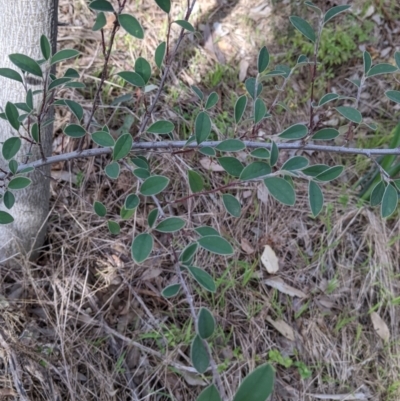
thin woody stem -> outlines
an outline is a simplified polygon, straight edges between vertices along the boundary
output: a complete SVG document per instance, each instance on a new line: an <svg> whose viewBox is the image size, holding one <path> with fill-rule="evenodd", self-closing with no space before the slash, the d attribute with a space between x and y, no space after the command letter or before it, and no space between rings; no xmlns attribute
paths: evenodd
<svg viewBox="0 0 400 401"><path fill-rule="evenodd" d="M400 155L400 148L388 149L373 149L349 148L342 146L314 145L297 143L278 143L277 146L279 149L312 151L343 154L354 154L363 155L367 157L384 155ZM46 158L46 160L38 160L30 163L22 164L18 167L18 172L30 167L37 168L59 162L72 160L78 158L89 158L112 153L112 147L105 147L103 148L87 149L80 152L76 151ZM189 144L185 141L164 141L162 142L144 142L134 143L132 147L132 151L138 150L157 151L170 151L173 149L193 149L203 147L217 147L222 141L210 141L204 142L199 145L193 143ZM247 148L260 148L271 149L271 143L266 143L254 141L243 141ZM5 175L0 173L0 179L4 179Z"/></svg>

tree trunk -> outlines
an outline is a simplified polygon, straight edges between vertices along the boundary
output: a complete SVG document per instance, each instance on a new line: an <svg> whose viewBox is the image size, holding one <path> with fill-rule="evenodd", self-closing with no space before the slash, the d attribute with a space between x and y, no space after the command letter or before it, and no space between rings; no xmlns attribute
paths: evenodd
<svg viewBox="0 0 400 401"><path fill-rule="evenodd" d="M39 41L42 34L48 37L52 45L53 53L56 49L57 23L57 12L58 0L15 0L2 2L0 17L0 67L7 67L22 72L10 62L8 55L14 53L20 53L28 56L36 60L42 59ZM1 201L0 210L5 210L14 217L14 222L7 225L0 225L0 263L10 262L15 256L23 254L35 257L35 250L42 245L44 240L49 203L50 167L45 167L28 175L33 182L27 189L14 192L16 200L14 205L9 211ZM0 106L3 111L8 100L13 103L26 101L26 92L22 84L16 81L0 77ZM26 162L28 153L30 162L41 158L39 146L31 145L22 139L23 145L15 158L20 163ZM46 156L51 154L53 124L49 124L42 132L41 142ZM4 142L8 137L19 135L6 120L0 119L0 143ZM42 89L41 80L28 74L27 79L28 88L35 90ZM0 167L8 171L8 165L0 154ZM35 95L34 100L35 108L42 100L40 95ZM54 117L52 109L44 120ZM0 182L0 193L4 192L4 182ZM27 135L21 127L19 133Z"/></svg>

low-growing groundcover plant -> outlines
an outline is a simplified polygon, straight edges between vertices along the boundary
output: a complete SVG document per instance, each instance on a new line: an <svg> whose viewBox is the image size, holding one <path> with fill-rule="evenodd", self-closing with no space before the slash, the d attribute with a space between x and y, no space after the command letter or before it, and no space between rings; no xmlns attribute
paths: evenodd
<svg viewBox="0 0 400 401"><path fill-rule="evenodd" d="M156 0L157 5L166 13L169 29L174 23L183 29L174 47L170 42L170 30L160 42L154 55L154 62L161 76L155 95L145 108L135 138L127 131L121 131L116 138L107 125L96 126L94 122L83 123L84 109L78 102L67 99L54 100L58 91L66 87L81 87L79 71L69 68L61 78L50 74L50 66L79 55L78 50L66 49L52 54L49 41L44 35L40 39L43 59L34 60L22 54L13 54L11 59L17 69L0 68L0 75L22 83L31 75L42 80L46 95L39 110L32 107L33 91L27 90L26 102L15 104L8 102L1 116L15 129L15 136L2 143L2 156L8 163L8 170L0 172L5 184L1 200L10 212L0 211L0 224L8 224L13 221L12 210L15 199L13 193L30 186L29 172L38 167L61 161L105 155L111 155L103 174L110 180L117 180L125 167L139 182L139 191L126 194L123 204L119 205L121 219L128 220L133 216L145 198L155 206L146 217L146 228L132 235L131 256L136 264L144 263L153 251L155 239L159 235L169 235L171 239L170 260L174 267L178 281L163 289L162 296L171 301L182 294L190 308L194 330L190 348L190 359L198 374L207 374L211 371L211 384L198 395L197 401L227 401L227 393L211 349L209 340L215 332L216 321L212 311L205 307L195 308L192 283L211 295L217 291L215 280L208 271L210 266L196 267L196 253L202 250L223 257L234 255L234 247L218 230L209 226L194 227L186 216L173 216L163 195L171 182L167 171L162 175L153 173L157 160L157 151L192 151L211 161L209 174L213 174L213 166L219 166L226 174L227 180L224 186L213 188L206 187L207 179L199 172L195 157L187 170L187 196L173 202L182 203L196 197L219 193L221 201L228 214L236 218L242 216L242 204L228 191L240 183L262 182L271 196L284 205L293 206L296 201L296 183L307 182L310 211L313 218L319 216L324 204L323 185L340 177L344 169L343 165L311 164L306 156L294 155L281 164L279 156L281 149L306 150L344 154L360 154L370 159L378 168L380 178L376 179L370 197L371 205L380 206L381 218L389 218L397 210L400 181L386 171L377 160L378 156L399 155L399 148L379 149L361 149L348 146L361 125L373 131L376 125L364 121L358 107L363 88L370 78L385 74L397 74L400 70L400 52L394 54L395 64L373 64L370 54L365 50L359 79L353 79L354 97L348 98L336 93L327 93L319 99L313 98L318 61L317 56L323 29L335 16L350 9L347 5L333 7L324 13L310 1L304 3L316 13L316 23L312 24L297 16L290 16L290 23L315 47L312 59L300 54L294 66L279 65L271 66L269 50L263 46L257 55L257 76L248 78L245 82L247 94L238 96L233 111L235 132L244 127L246 134L222 139L216 137L209 111L218 104L219 96L215 91L207 96L195 85L192 89L198 100L199 110L193 117L192 134L188 140L171 140L176 125L167 119L150 122L184 36L196 30L189 21L196 0L189 2L185 19L171 20L171 0ZM311 68L311 94L308 122L291 125L280 132L270 134L268 141L254 140L258 129L272 119L274 108L280 103L279 98L296 68ZM40 148L40 133L43 126L42 113L51 106L69 108L76 120L64 127L64 135L77 140L77 151L19 164L21 157L19 153L22 141L28 140ZM125 1L94 0L88 6L98 14L92 30L102 30L104 56L111 52L116 31L121 28L137 40L145 39L145 33L140 23L134 16L124 13ZM272 394L274 382L274 369L268 364L261 364L244 379L233 397L233 401L264 401ZM116 72L117 76L132 86L132 91L140 90L144 98L151 89L150 81L155 72L147 58L138 57L132 70ZM345 120L344 130L319 126L315 119L316 111L323 111L328 105L335 104L334 110ZM108 212L107 206L99 199L93 203L93 212L105 219L111 234L117 235L124 229L117 222L107 218ZM276 78L280 79L280 90L272 103L267 105L261 97L265 83ZM103 85L110 70L106 56L99 89L95 95L90 120L94 117ZM175 243L173 234L181 230L192 230L196 240L188 243ZM103 30L110 12L116 16L107 46ZM388 90L385 94L392 102L400 103L400 91ZM88 149L83 148L84 138L89 138L94 146ZM119 104L131 98L130 94L114 100L114 104ZM143 157L141 150L153 150L152 157ZM246 151L246 158L237 156Z"/></svg>

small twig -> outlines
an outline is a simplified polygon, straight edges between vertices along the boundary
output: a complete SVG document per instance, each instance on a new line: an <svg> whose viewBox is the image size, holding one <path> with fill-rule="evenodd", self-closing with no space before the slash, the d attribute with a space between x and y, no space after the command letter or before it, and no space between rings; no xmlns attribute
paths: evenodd
<svg viewBox="0 0 400 401"><path fill-rule="evenodd" d="M345 154L356 154L363 155L367 157L371 156L388 155L400 155L400 148L388 149L375 149L347 148L343 146L315 145L304 145L300 143L278 143L277 146L280 149L301 150ZM29 163L19 165L18 172L30 167L34 168L38 168L60 162L72 160L78 158L83 159L112 153L113 149L108 146L103 148L87 149L80 152L76 151L55 156L49 157L45 160L39 160ZM199 145L193 143L189 144L185 141L161 141L159 142L135 142L132 147L132 151L141 150L155 151L156 150L171 150L171 148L187 148L210 147L217 147L222 141L210 141L204 142ZM243 141L247 148L260 148L271 149L271 144L267 143L252 141ZM0 173L0 179L5 179L5 173Z"/></svg>
<svg viewBox="0 0 400 401"><path fill-rule="evenodd" d="M182 41L186 30L182 29L174 48L174 50L168 55L168 59L166 63L165 68L162 75L158 90L142 121L138 131L138 137L143 133L147 125L152 113L156 106L160 97L166 82L167 77L168 77L172 62L176 55L179 47ZM188 8L185 16L185 20L188 20L193 10L196 0L193 0L192 4L188 3Z"/></svg>
<svg viewBox="0 0 400 401"><path fill-rule="evenodd" d="M86 127L86 131L88 131L95 113L98 107L98 104L103 85L108 75L108 66L110 59L112 48L114 43L115 37L120 25L119 26L118 16L122 11L125 5L125 1L120 5L118 13L114 13L115 19L109 42L109 45L107 51L106 48L103 28L101 29L102 41L102 45L104 57L104 61L103 68L101 74L100 82L97 89L94 97L92 109L87 122ZM78 147L79 153L82 149L83 143L84 138L81 138Z"/></svg>
<svg viewBox="0 0 400 401"><path fill-rule="evenodd" d="M175 269L178 276L180 284L182 285L182 289L189 306L195 327L196 329L198 325L198 320L196 312L194 305L193 297L183 276L182 271L180 267L179 260L174 248L173 251L175 262ZM203 345L208 353L209 359L214 381L217 387L222 400L226 401L227 399L226 393L219 373L217 367L217 365L212 355L211 350L207 342L208 341L202 340Z"/></svg>

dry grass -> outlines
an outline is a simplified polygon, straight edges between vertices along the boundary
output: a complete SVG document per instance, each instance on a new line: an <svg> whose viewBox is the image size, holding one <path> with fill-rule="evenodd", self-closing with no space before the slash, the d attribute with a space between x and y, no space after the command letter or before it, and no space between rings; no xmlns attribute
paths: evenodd
<svg viewBox="0 0 400 401"><path fill-rule="evenodd" d="M153 256L142 265L135 264L129 255L132 237L144 229L148 212L156 205L144 198L134 217L122 221L118 211L128 193L137 191L138 181L126 170L116 182L105 179L102 171L107 162L105 158L61 164L53 167L52 200L47 244L38 263L22 262L18 268L0 267L0 400L192 400L211 379L211 374L197 375L189 360L188 352L192 336L190 311L183 297L166 300L160 295L163 287L177 281L171 258L171 248L181 249L195 237L191 228L206 224L217 228L237 249L234 259L199 252L196 264L207 269L218 282L218 292L213 297L193 286L195 304L209 307L214 313L219 327L211 345L230 397L248 372L263 361L271 360L277 371L277 382L272 401L349 400L400 400L399 299L400 224L397 218L387 222L381 221L377 211L358 204L355 194L344 194L343 181L355 182L349 168L344 180L325 187L326 208L318 219L309 217L306 187L297 184L298 199L295 208L282 207L252 184L241 184L229 191L240 199L243 206L243 217L237 220L226 215L218 193L193 198L181 203L171 202L187 195L186 176L188 167L198 167L199 156L191 153L149 155L154 173L168 172L172 182L161 201L170 202L169 213L187 217L187 229L175 236L157 235ZM187 87L216 72L218 57L224 57L228 65L238 65L242 59L255 66L256 48L274 39L265 29L280 21L260 12L253 18L248 11L259 4L241 0L227 4L202 1L194 20L201 24L220 21L230 32L220 40L213 54L204 50L196 38L186 39L154 119L165 117L174 121L182 134L190 128L195 99ZM90 31L93 17L83 0L61 1L60 20L72 25L60 28L59 46L79 48L84 55L77 64L89 89L84 93L70 92L64 94L81 102L90 112L90 97L95 88L102 61L98 34ZM150 58L164 29L162 15L148 0L139 9L133 3L130 8L147 29L147 40L139 44L119 34L112 60L115 70L129 69L137 55ZM273 248L280 260L279 278L308 295L303 299L283 294L263 283L269 276L258 259L265 244ZM208 91L217 90L221 99L215 117L232 105L232 93L244 91L235 68L226 67L232 81L202 88ZM136 98L136 102L119 109L101 108L95 119L117 130L128 112L140 118L144 105ZM121 223L121 234L115 237L108 233L106 222L91 211L94 200L100 200L107 206L110 218ZM385 343L375 332L369 316L376 311L389 328L391 339ZM271 350L277 350L281 356L303 364L312 374L303 378L297 366L285 367L272 357ZM295 341L288 340L268 322L266 318L283 319L293 330ZM111 77L104 92L104 105L125 91ZM54 152L71 150L77 144L58 135L54 139ZM210 178L209 187L215 188L225 183L223 174L198 170ZM59 132L72 116L60 110L57 121ZM311 161L333 163L329 156L312 154ZM292 119L303 120L306 110L298 109ZM224 138L224 123L220 121L218 136ZM287 16L285 5L274 18ZM179 2L174 2L174 15L181 13ZM278 120L285 127L292 121L285 117ZM242 249L244 238L254 251ZM305 85L300 76L297 87ZM266 132L276 127L265 125Z"/></svg>

